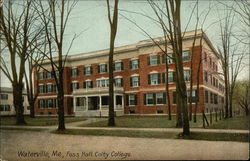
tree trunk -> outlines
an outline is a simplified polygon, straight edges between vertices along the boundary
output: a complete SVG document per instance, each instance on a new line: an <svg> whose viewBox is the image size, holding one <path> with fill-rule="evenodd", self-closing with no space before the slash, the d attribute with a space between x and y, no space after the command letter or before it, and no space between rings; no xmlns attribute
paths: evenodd
<svg viewBox="0 0 250 161"><path fill-rule="evenodd" d="M180 97L177 91L176 92L176 97L177 101L175 102L177 102L176 111L176 127L183 127L182 116L181 106L182 106L181 102L179 98Z"/></svg>
<svg viewBox="0 0 250 161"><path fill-rule="evenodd" d="M65 126L64 111L64 95L63 80L63 73L62 69L61 72L59 69L59 73L58 88L57 86L58 90L58 96L57 94L58 103L58 130L62 131L66 129Z"/></svg>
<svg viewBox="0 0 250 161"><path fill-rule="evenodd" d="M33 101L29 101L30 112L30 116L31 118L35 118L35 112L34 108L35 106Z"/></svg>
<svg viewBox="0 0 250 161"><path fill-rule="evenodd" d="M13 100L16 113L16 124L19 125L24 125L26 124L23 113L24 113L23 100L23 94L22 96L23 88L23 84L21 83L22 84L18 83L20 84L16 83L14 83L12 84L13 88Z"/></svg>

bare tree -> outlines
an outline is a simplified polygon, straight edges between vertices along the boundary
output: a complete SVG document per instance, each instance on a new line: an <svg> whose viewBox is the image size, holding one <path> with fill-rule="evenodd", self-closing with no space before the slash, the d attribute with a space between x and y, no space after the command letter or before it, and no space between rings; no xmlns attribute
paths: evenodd
<svg viewBox="0 0 250 161"><path fill-rule="evenodd" d="M241 88L240 90L239 88L240 92L240 96L238 100L238 103L240 106L245 112L246 116L250 115L249 114L250 100L249 101L250 93L250 86L249 79L248 81L237 84L242 87Z"/></svg>
<svg viewBox="0 0 250 161"><path fill-rule="evenodd" d="M1 8L0 21L0 34L3 35L2 41L4 45L3 48L7 47L8 51L5 53L8 55L10 64L7 63L7 59L4 56L4 54L1 54L0 59L1 64L0 68L12 84L13 90L13 103L15 108L16 114L16 124L21 125L26 124L23 113L24 111L22 93L24 88L24 84L23 80L25 73L25 63L29 56L28 54L33 47L32 44L37 39L40 34L41 28L37 24L37 18L34 10L32 6L33 0L15 1L10 0L5 2Z"/></svg>
<svg viewBox="0 0 250 161"><path fill-rule="evenodd" d="M233 28L235 21L234 22L235 15L235 11L234 13L232 9L226 11L225 19L220 21L220 29L221 47L218 47L219 55L221 62L225 84L225 118L232 117L233 114L232 109L232 99L234 91L236 81L239 73L242 68L242 63L241 63L245 55L245 53L244 52L240 53L238 51L240 44L234 40L233 39L235 35L233 33Z"/></svg>
<svg viewBox="0 0 250 161"><path fill-rule="evenodd" d="M45 42L44 41L40 41L40 43L38 38L32 47L34 47L30 50L29 55L27 59L27 67L25 71L25 80L26 84L27 94L30 110L30 116L31 118L35 118L35 103L37 99L38 95L38 92L34 93L34 88L35 84L33 80L33 73L36 69L37 72L39 72L41 68L38 63L40 63L42 62L44 58L43 53L40 52L41 48L43 47Z"/></svg>
<svg viewBox="0 0 250 161"><path fill-rule="evenodd" d="M47 58L50 63L52 69L51 73L55 79L57 89L58 111L58 130L65 130L64 109L64 80L63 78L65 65L69 51L75 37L71 41L69 49L64 53L63 48L64 41L65 31L68 21L70 14L76 4L76 1L64 0L56 1L58 0L49 0L45 1L41 0L37 2L37 6L36 10L40 18L42 26L46 29L44 29L46 40L48 45L47 52L44 53L45 58Z"/></svg>
<svg viewBox="0 0 250 161"><path fill-rule="evenodd" d="M109 58L109 113L108 126L115 126L115 120L114 103L114 87L113 70L113 64L114 46L117 30L118 18L118 4L119 0L115 0L113 15L112 19L111 20L110 5L109 0L107 0L108 16L109 23L110 25L110 41Z"/></svg>

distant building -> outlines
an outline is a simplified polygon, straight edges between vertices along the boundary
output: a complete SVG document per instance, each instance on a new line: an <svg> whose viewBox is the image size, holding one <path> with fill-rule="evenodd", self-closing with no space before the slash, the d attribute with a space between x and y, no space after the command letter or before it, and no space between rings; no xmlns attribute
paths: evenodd
<svg viewBox="0 0 250 161"><path fill-rule="evenodd" d="M0 87L0 112L1 116L8 115L14 115L16 114L15 109L13 103L13 92L12 88L6 87ZM24 115L29 115L30 113L28 101L27 96L27 92L25 91L24 90L23 95ZM21 99L20 101L22 101Z"/></svg>
<svg viewBox="0 0 250 161"><path fill-rule="evenodd" d="M176 95L175 72L175 66L172 60L168 59L169 68L168 75L170 100L166 101L166 92L165 87L166 77L165 56L161 49L150 40L147 40L134 44L115 48L114 61L114 77L115 81L114 88L114 102L116 115L131 114L168 114L167 103L170 103L173 113L176 113ZM109 49L69 56L68 55L64 72L64 88L65 96L64 100L65 114L79 116L108 116L109 94L108 88L109 84L108 69L108 59ZM218 75L219 69L219 58L216 51L205 34L200 42L202 32L200 29L197 33L196 42L192 54L192 46L194 39L194 31L185 33L183 40L183 57L184 75L188 91L190 87L190 70L190 58L193 53L193 76L192 107L194 108L198 92L199 91L198 107L197 112L199 113L203 111L207 112L222 109L224 102L224 86L222 78ZM45 71L34 71L35 92L39 94L35 106L35 111L36 115L56 115L58 110L56 85L51 73ZM49 61L45 60L42 65L47 71L51 71L51 67ZM154 40L160 42L161 47L164 49L164 43L162 37ZM198 65L200 61L199 82L199 90L197 87ZM168 49L169 56L172 56L172 50Z"/></svg>

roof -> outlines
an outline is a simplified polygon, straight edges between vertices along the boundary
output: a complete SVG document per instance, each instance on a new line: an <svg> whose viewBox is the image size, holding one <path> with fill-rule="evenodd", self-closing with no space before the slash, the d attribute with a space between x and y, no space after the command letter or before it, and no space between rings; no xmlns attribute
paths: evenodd
<svg viewBox="0 0 250 161"><path fill-rule="evenodd" d="M164 43L165 40L164 37L157 37L159 38L148 39L140 41L138 43L117 47L114 50L114 54L117 54L126 52L139 50L139 48L151 46L153 46L156 44L153 42L157 42L159 45ZM100 50L84 53L80 53L72 55L68 55L67 57L67 61L70 62L77 60L81 60L82 59L99 57L103 56L107 56L109 52L109 49L102 49L104 50ZM208 38L206 34L204 33L202 29L198 29L196 35L197 37L201 37L202 33L203 34L203 38L212 50L217 57L218 59L218 53L214 47L213 46L211 42ZM185 32L183 40L186 40L194 38L195 30L191 31ZM44 60L42 64L49 64L49 60L47 59L45 60ZM56 58L58 57L53 57Z"/></svg>

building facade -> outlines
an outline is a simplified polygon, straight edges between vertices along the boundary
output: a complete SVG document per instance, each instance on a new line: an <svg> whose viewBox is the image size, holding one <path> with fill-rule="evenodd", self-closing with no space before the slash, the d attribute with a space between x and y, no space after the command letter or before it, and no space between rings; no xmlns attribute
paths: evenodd
<svg viewBox="0 0 250 161"><path fill-rule="evenodd" d="M13 89L8 87L1 87L0 90L0 115L3 116L15 115L16 114L15 109L13 103ZM23 101L24 111L24 115L29 115L30 113L29 105L26 91L24 91L23 94ZM20 101L22 101L21 99Z"/></svg>
<svg viewBox="0 0 250 161"><path fill-rule="evenodd" d="M165 99L167 95L166 86L166 74L165 55L162 49L164 49L162 38L153 40L159 44L158 46L150 40L141 41L135 44L115 48L114 61L114 102L116 115L133 114L168 114L167 102L171 104L172 113L176 113L176 96L175 73L175 66L171 58L172 52L170 45L167 52L169 92L170 100ZM66 115L83 116L108 116L108 88L109 84L108 77L108 50L99 51L68 56L65 67L64 74L64 88L65 96L64 103ZM194 47L192 48L194 40L194 31L186 32L183 41L183 57L184 75L188 92L190 88L190 79L193 83L192 100L192 105L193 109L197 98L198 106L197 112L208 112L222 109L224 102L224 86L222 78L218 74L220 69L218 56L207 36L199 30L196 36ZM53 76L50 72L51 68L48 61L44 61L42 65L48 71L34 71L35 92L38 92L38 98L34 108L37 115L56 115L58 110L56 96L56 88ZM197 84L199 84L199 89L197 89Z"/></svg>

